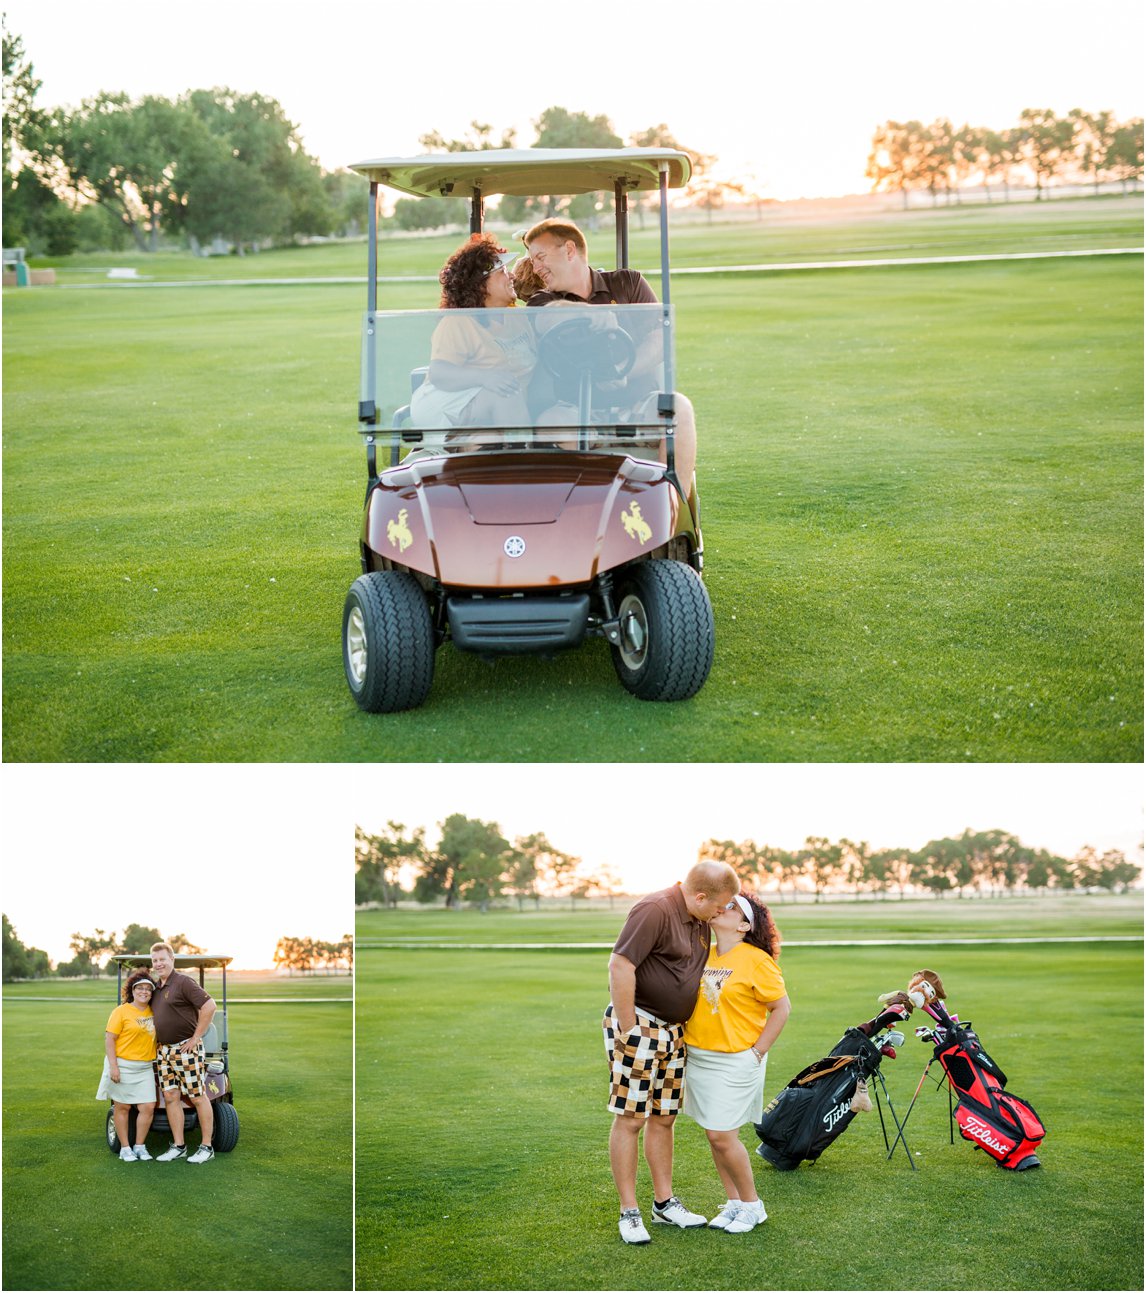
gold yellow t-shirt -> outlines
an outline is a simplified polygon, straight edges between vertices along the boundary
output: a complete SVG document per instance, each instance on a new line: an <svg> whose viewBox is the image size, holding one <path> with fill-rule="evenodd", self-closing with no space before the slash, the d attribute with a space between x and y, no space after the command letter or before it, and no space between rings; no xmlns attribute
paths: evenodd
<svg viewBox="0 0 1146 1293"><path fill-rule="evenodd" d="M150 1006L141 1012L132 1003L125 1003L114 1010L108 1020L106 1032L116 1035L116 1059L145 1062L155 1060L157 1054L156 1039L153 1015Z"/></svg>
<svg viewBox="0 0 1146 1293"><path fill-rule="evenodd" d="M713 943L702 978L696 1006L685 1026L684 1037L686 1043L702 1049L728 1053L745 1051L756 1042L767 1018L769 1003L774 1003L786 994L784 980L774 959L762 950L741 941L722 957Z"/></svg>

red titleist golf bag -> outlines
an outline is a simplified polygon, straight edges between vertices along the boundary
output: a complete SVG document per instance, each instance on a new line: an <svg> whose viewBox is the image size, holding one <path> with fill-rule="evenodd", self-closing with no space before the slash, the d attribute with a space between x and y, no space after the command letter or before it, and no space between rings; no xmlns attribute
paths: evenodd
<svg viewBox="0 0 1146 1293"><path fill-rule="evenodd" d="M935 1058L940 1062L958 1099L954 1114L962 1136L987 1153L1002 1167L1012 1170L1024 1170L1041 1166L1035 1152L1045 1135L1045 1127L1032 1106L1027 1102L1005 1091L1007 1076L984 1049L970 1026L954 1022L937 1000L923 1007L941 1025L935 1032Z"/></svg>

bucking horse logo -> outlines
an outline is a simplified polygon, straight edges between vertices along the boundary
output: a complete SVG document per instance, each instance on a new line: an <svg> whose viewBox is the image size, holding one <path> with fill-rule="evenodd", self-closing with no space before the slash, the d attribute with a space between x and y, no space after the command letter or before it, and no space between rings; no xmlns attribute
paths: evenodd
<svg viewBox="0 0 1146 1293"><path fill-rule="evenodd" d="M402 553L412 544L412 534L407 525L408 509L402 508L399 513L397 521L391 520L387 523L387 533L390 544L397 547Z"/></svg>
<svg viewBox="0 0 1146 1293"><path fill-rule="evenodd" d="M651 539L651 529L642 516L639 503L632 501L629 512L621 512L621 519L625 530L629 536L637 539L642 546Z"/></svg>

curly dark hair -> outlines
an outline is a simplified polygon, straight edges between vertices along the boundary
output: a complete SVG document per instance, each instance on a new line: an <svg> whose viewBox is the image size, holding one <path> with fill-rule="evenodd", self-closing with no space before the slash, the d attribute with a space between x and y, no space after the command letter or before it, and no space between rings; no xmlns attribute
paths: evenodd
<svg viewBox="0 0 1146 1293"><path fill-rule="evenodd" d="M754 892L742 890L740 895L749 903L753 911L753 928L745 934L745 942L764 951L774 959L779 957L781 937L769 909Z"/></svg>
<svg viewBox="0 0 1146 1293"><path fill-rule="evenodd" d="M506 251L491 233L473 234L468 241L450 256L438 276L442 289L440 307L444 309L482 308L485 304L486 277L498 262L498 254Z"/></svg>
<svg viewBox="0 0 1146 1293"><path fill-rule="evenodd" d="M141 970L130 975L127 980L124 987L124 1003L130 1003L133 999L132 995L134 987L137 983L145 981L152 985L153 989L155 985L153 980L148 972Z"/></svg>

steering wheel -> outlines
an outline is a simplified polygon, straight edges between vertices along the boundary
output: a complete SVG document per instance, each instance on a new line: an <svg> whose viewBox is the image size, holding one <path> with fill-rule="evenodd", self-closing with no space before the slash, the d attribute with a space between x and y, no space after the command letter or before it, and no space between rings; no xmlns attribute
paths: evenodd
<svg viewBox="0 0 1146 1293"><path fill-rule="evenodd" d="M618 326L606 328L593 328L590 319L584 316L563 320L542 334L539 339L538 354L542 365L557 379L578 380L587 373L595 382L610 382L625 377L633 367L636 357L636 348L631 335Z"/></svg>

